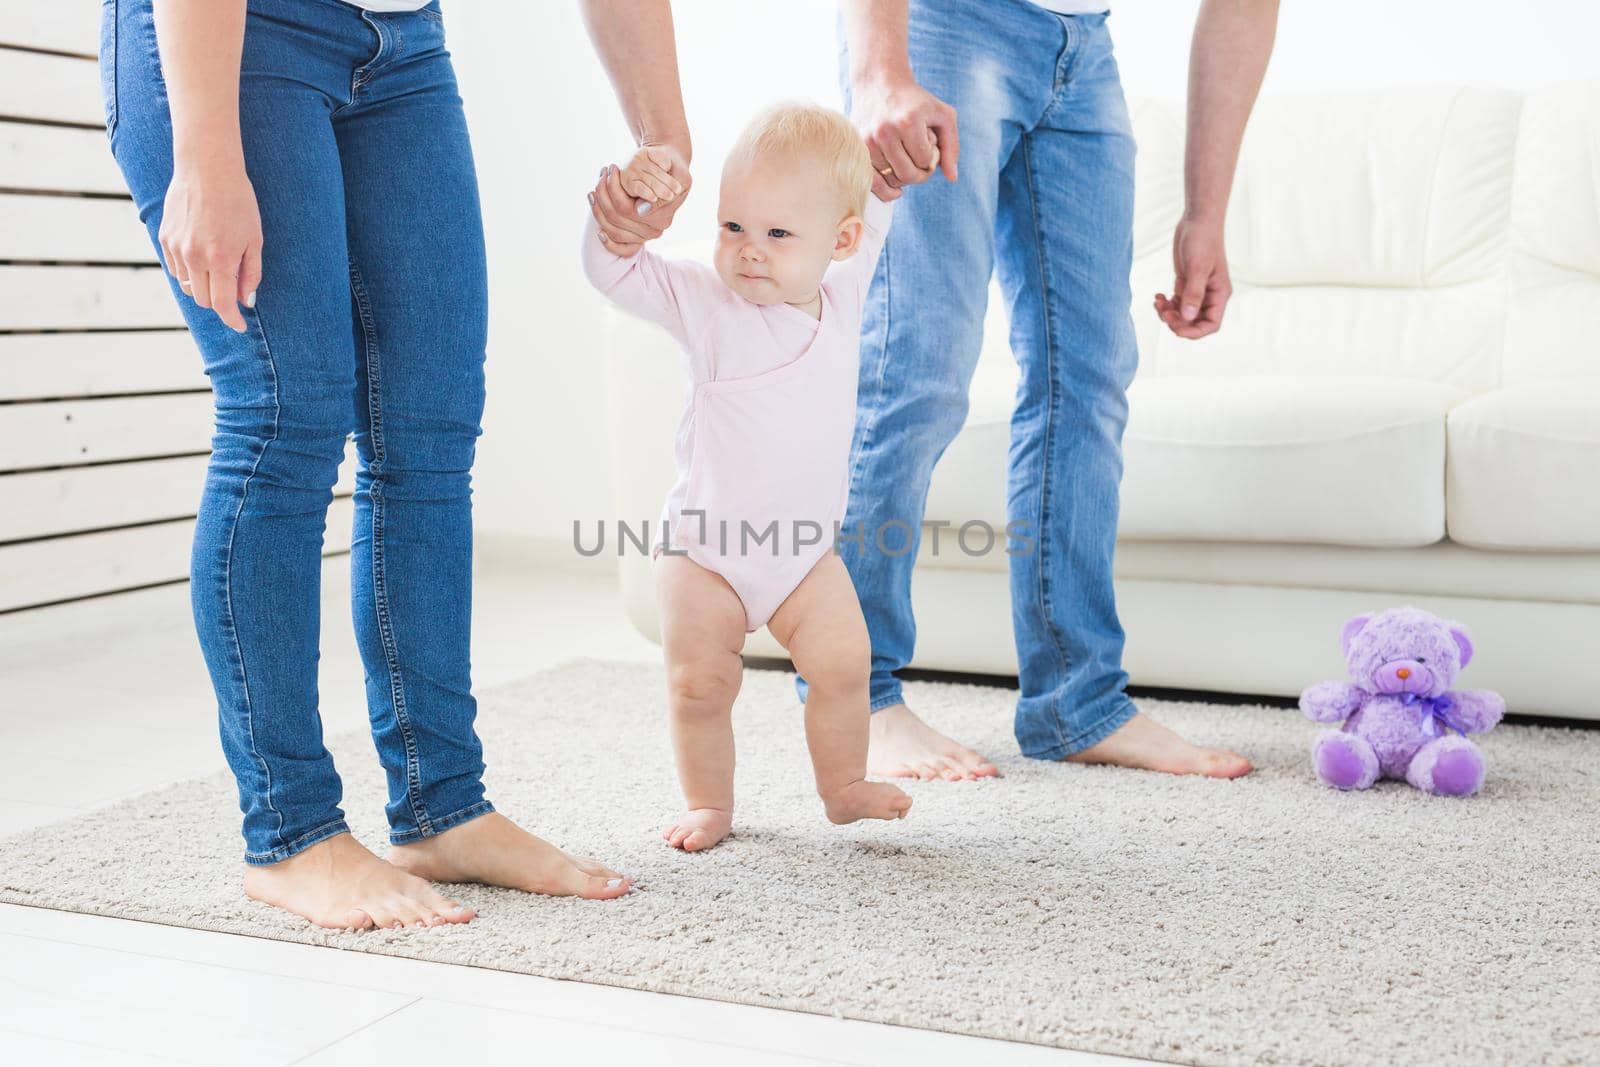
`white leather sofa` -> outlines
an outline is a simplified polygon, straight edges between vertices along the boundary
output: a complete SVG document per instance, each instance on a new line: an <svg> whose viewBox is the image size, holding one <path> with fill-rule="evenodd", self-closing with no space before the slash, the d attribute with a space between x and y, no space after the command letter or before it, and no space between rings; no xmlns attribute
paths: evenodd
<svg viewBox="0 0 1600 1067"><path fill-rule="evenodd" d="M1236 293L1220 333L1196 344L1170 336L1149 309L1152 294L1171 286L1170 239L1181 208L1182 105L1142 101L1134 107L1139 157L1133 304L1142 360L1131 394L1116 572L1129 675L1135 684L1291 697L1311 682L1345 675L1337 637L1344 619L1361 610L1411 603L1466 623L1479 650L1463 681L1503 692L1512 711L1600 719L1600 168L1600 82L1522 94L1459 87L1263 99L1246 138L1226 231ZM616 516L635 523L655 515L672 480L671 444L683 383L671 340L654 328L610 311L606 336ZM912 590L919 631L914 667L1015 674L1003 541L981 558L948 549L933 557L924 538ZM936 468L926 518L957 524L976 517L1002 529L1009 416L1016 376L996 298L967 423ZM629 549L618 561L627 610L641 632L658 635L648 559ZM765 629L749 638L747 655L783 655Z"/></svg>

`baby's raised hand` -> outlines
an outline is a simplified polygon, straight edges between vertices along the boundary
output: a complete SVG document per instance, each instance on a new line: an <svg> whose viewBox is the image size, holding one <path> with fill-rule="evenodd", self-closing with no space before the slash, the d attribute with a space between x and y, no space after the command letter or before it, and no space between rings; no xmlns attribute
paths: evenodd
<svg viewBox="0 0 1600 1067"><path fill-rule="evenodd" d="M601 170L596 186L586 196L596 224L598 238L607 249L617 255L630 256L643 247L643 243L660 236L664 229L656 221L640 217L634 209L634 201L622 190L620 170L615 164L609 164Z"/></svg>
<svg viewBox="0 0 1600 1067"><path fill-rule="evenodd" d="M635 208L637 214L645 215L677 200L688 188L688 166L676 150L664 145L641 146L622 169L620 177L623 191L640 202Z"/></svg>

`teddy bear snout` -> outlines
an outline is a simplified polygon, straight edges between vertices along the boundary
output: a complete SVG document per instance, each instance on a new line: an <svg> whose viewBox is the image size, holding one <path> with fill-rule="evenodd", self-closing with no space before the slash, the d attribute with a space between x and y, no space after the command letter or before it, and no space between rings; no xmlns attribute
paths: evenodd
<svg viewBox="0 0 1600 1067"><path fill-rule="evenodd" d="M1428 667L1415 660L1399 660L1384 664L1378 671L1379 691L1389 693L1403 693L1407 692L1426 693L1430 690L1433 679Z"/></svg>

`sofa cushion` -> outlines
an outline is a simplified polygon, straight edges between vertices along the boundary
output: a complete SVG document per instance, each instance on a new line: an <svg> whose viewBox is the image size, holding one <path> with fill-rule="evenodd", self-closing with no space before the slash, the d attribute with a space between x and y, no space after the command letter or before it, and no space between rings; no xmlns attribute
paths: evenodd
<svg viewBox="0 0 1600 1067"><path fill-rule="evenodd" d="M1161 378L1136 381L1130 390L1119 535L1123 538L1344 544L1358 546L1415 546L1436 542L1445 534L1444 471L1446 413L1466 394L1439 383L1389 378L1284 378L1241 376L1225 378ZM975 398L971 417L935 471L925 517L958 525L974 518L1002 527L1009 424L998 396Z"/></svg>
<svg viewBox="0 0 1600 1067"><path fill-rule="evenodd" d="M1500 386L1573 378L1600 380L1600 212L1600 183L1595 164L1600 158L1600 81L1547 87L1527 97L1517 146L1511 216L1511 297Z"/></svg>
<svg viewBox="0 0 1600 1067"><path fill-rule="evenodd" d="M1480 395L1451 410L1448 420L1448 455L1447 498L1449 534L1452 540L1479 548L1600 550L1600 379L1596 380L1524 384Z"/></svg>
<svg viewBox="0 0 1600 1067"><path fill-rule="evenodd" d="M1247 127L1227 219L1227 249L1235 292L1223 330L1199 342L1176 338L1149 312L1152 293L1169 291L1172 280L1171 237L1183 204L1181 104L1141 104L1132 109L1138 141L1133 307L1141 351L1140 376L1235 374L1398 376L1438 381L1476 391L1498 387L1505 314L1507 233L1522 94L1499 90L1446 87L1287 95L1261 99ZM1588 170L1566 170L1586 181Z"/></svg>
<svg viewBox="0 0 1600 1067"><path fill-rule="evenodd" d="M1126 433L1121 535L1128 538L1226 540L1402 546L1431 544L1444 536L1445 413L1464 396L1459 390L1433 382L1387 378L1298 378L1236 377L1150 379L1130 389L1130 417Z"/></svg>

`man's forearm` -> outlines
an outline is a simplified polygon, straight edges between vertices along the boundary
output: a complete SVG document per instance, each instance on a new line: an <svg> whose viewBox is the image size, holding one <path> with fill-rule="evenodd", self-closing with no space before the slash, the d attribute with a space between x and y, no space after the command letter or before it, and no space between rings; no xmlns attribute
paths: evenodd
<svg viewBox="0 0 1600 1067"><path fill-rule="evenodd" d="M638 145L670 145L678 149L687 161L691 158L691 144L679 80L670 0L583 0L581 7L586 27L613 87L626 120Z"/></svg>
<svg viewBox="0 0 1600 1067"><path fill-rule="evenodd" d="M1190 55L1185 173L1185 215L1192 219L1220 223L1225 213L1244 130L1258 93L1272 49L1279 5L1277 0L1204 0L1196 23Z"/></svg>
<svg viewBox="0 0 1600 1067"><path fill-rule="evenodd" d="M911 81L913 77L908 56L908 0L841 0L841 9L847 40L852 86L877 82Z"/></svg>

